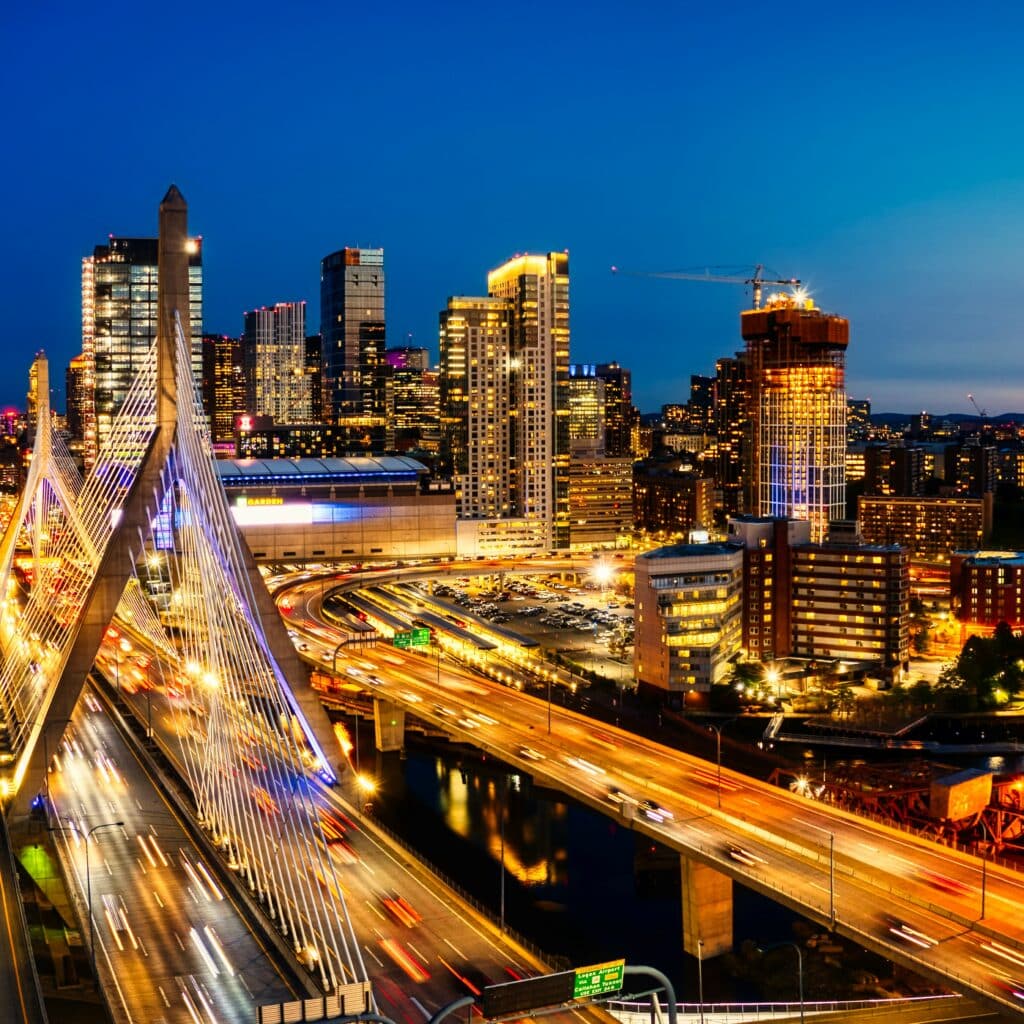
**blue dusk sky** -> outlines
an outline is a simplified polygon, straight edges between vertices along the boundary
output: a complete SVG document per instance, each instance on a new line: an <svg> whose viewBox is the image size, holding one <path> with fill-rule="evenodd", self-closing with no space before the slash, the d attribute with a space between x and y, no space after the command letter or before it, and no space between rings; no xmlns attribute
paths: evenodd
<svg viewBox="0 0 1024 1024"><path fill-rule="evenodd" d="M713 373L715 359L741 349L737 316L750 300L743 287L610 276L610 264L646 271L760 263L807 282L818 304L851 320L847 391L881 411L968 412L968 390L992 413L1024 410L1024 347L1020 342L1024 184L1020 57L1024 11L1019 4L885 3L450 3L63 3L7 3L0 14L0 72L7 140L0 176L5 201L3 402L23 406L31 355L44 348L58 387L69 359L80 350L80 260L110 235L154 235L158 200L174 181L190 203L190 229L204 237L206 331L240 334L243 309L306 298L310 334L319 328L319 258L347 244L385 247L388 344L436 347L437 314L450 294L481 294L489 269L518 251L570 250L572 361L618 361L633 370L634 400L644 412L687 398L690 373Z"/></svg>

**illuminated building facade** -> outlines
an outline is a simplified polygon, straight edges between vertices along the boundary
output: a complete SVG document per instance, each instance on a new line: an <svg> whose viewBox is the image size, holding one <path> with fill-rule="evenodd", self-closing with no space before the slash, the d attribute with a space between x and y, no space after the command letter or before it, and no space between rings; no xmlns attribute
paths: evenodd
<svg viewBox="0 0 1024 1024"><path fill-rule="evenodd" d="M637 555L635 562L635 622L634 673L638 687L649 692L682 695L684 702L692 695L703 693L727 677L731 660L740 652L742 629L743 550L731 544L673 545Z"/></svg>
<svg viewBox="0 0 1024 1024"><path fill-rule="evenodd" d="M951 606L958 620L971 627L993 628L1001 622L1006 622L1015 632L1024 627L1024 552L1002 551L959 551L951 555L950 574Z"/></svg>
<svg viewBox="0 0 1024 1024"><path fill-rule="evenodd" d="M816 310L809 301L802 305L788 295L771 298L765 308L741 313L741 331L746 344L750 451L748 480L749 509L753 514L809 520L813 541L824 539L830 521L843 518L845 508L846 397L845 392L845 355L849 334L848 320Z"/></svg>
<svg viewBox="0 0 1024 1024"><path fill-rule="evenodd" d="M440 418L439 373L430 370L428 349L416 347L387 348L386 359L390 372L389 391L389 423L394 435L394 447L401 451L406 451L414 448L437 453L440 448Z"/></svg>
<svg viewBox="0 0 1024 1024"><path fill-rule="evenodd" d="M920 447L895 444L868 444L864 450L864 493L868 495L885 495L911 497L923 494L925 479L925 453Z"/></svg>
<svg viewBox="0 0 1024 1024"><path fill-rule="evenodd" d="M29 385L26 397L26 419L29 436L34 438L37 421L38 413L39 361L40 357L45 358L44 353L38 353L29 370Z"/></svg>
<svg viewBox="0 0 1024 1024"><path fill-rule="evenodd" d="M596 454L603 454L606 449L605 406L605 382L595 375L593 365L572 364L569 369L569 378L567 386L567 394L569 413L569 436L571 449L574 453L586 451Z"/></svg>
<svg viewBox="0 0 1024 1024"><path fill-rule="evenodd" d="M714 481L682 467L678 458L639 461L633 465L633 516L636 529L654 533L685 534L694 529L707 529L712 526L714 510Z"/></svg>
<svg viewBox="0 0 1024 1024"><path fill-rule="evenodd" d="M552 251L544 255L515 256L487 274L487 293L512 304L509 412L515 423L512 441L512 480L515 514L524 519L539 519L550 526L550 548L569 547L569 407L567 389L569 377L569 253Z"/></svg>
<svg viewBox="0 0 1024 1024"><path fill-rule="evenodd" d="M630 457L637 453L634 443L634 431L638 426L638 416L632 402L631 372L616 362L595 365L594 372L596 377L605 382L605 454L610 457Z"/></svg>
<svg viewBox="0 0 1024 1024"><path fill-rule="evenodd" d="M343 444L347 450L383 452L387 439L387 366L385 355L385 278L383 249L344 248L325 257L321 262L321 315L323 410L327 421L344 428L342 432Z"/></svg>
<svg viewBox="0 0 1024 1024"><path fill-rule="evenodd" d="M270 415L280 425L311 422L311 406L309 394L309 379L306 372L305 302L282 302L245 313L242 344L246 391L246 411L256 415Z"/></svg>
<svg viewBox="0 0 1024 1024"><path fill-rule="evenodd" d="M744 584L742 644L749 657L766 662L786 657L792 652L791 603L793 546L809 542L810 524L806 521L768 517L740 516L728 520L728 540L743 547Z"/></svg>
<svg viewBox="0 0 1024 1024"><path fill-rule="evenodd" d="M570 546L574 550L627 546L632 533L633 527L633 460L629 458L612 458L573 448L569 470Z"/></svg>
<svg viewBox="0 0 1024 1024"><path fill-rule="evenodd" d="M76 448L80 447L83 440L86 418L86 409L91 405L91 396L86 389L86 368L84 356L80 354L71 360L65 375L67 429Z"/></svg>
<svg viewBox="0 0 1024 1024"><path fill-rule="evenodd" d="M387 364L394 370L414 370L427 371L429 367L429 352L426 348L405 346L406 347L388 348L385 354Z"/></svg>
<svg viewBox="0 0 1024 1024"><path fill-rule="evenodd" d="M233 435L235 457L241 459L275 459L332 458L337 450L336 426L320 423L290 424L275 425L272 417L241 413L234 418Z"/></svg>
<svg viewBox="0 0 1024 1024"><path fill-rule="evenodd" d="M513 306L508 299L489 297L450 297L446 309L440 313L439 333L442 451L451 463L459 519L493 519L511 516L513 509L513 424L510 417L512 398L510 383Z"/></svg>
<svg viewBox="0 0 1024 1024"><path fill-rule="evenodd" d="M325 459L217 461L216 467L238 525L257 562L306 562L310 561L453 557L455 553L455 510L452 492L425 492L422 483L427 467L407 457L355 457L340 459Z"/></svg>
<svg viewBox="0 0 1024 1024"><path fill-rule="evenodd" d="M865 542L878 545L899 545L908 549L912 563L940 564L949 562L953 550L978 550L990 536L992 527L992 494L977 498L959 497L927 498L864 496L858 500L858 519Z"/></svg>
<svg viewBox="0 0 1024 1024"><path fill-rule="evenodd" d="M978 496L995 491L998 474L998 447L992 442L973 437L958 445L953 445L946 449L945 458L946 465L945 479L955 487L958 494Z"/></svg>
<svg viewBox="0 0 1024 1024"><path fill-rule="evenodd" d="M204 335L202 340L203 346L203 389L204 407L211 425L212 438L214 442L228 442L233 440L236 417L246 409L246 393L241 339L220 335Z"/></svg>
<svg viewBox="0 0 1024 1024"><path fill-rule="evenodd" d="M847 409L847 440L851 443L855 441L867 439L871 430L871 405L870 400L848 399L846 403Z"/></svg>
<svg viewBox="0 0 1024 1024"><path fill-rule="evenodd" d="M686 406L686 412L690 432L708 435L714 433L715 405L714 401L716 378L702 375L690 375L690 396Z"/></svg>
<svg viewBox="0 0 1024 1024"><path fill-rule="evenodd" d="M96 246L93 255L82 260L82 347L84 387L90 398L83 411L83 442L86 465L92 464L99 449L109 436L111 425L154 342L157 330L157 238L120 238L111 236L107 245ZM201 238L189 239L189 322L181 324L191 343L192 366L197 388L202 382L202 265Z"/></svg>
<svg viewBox="0 0 1024 1024"><path fill-rule="evenodd" d="M716 485L720 492L720 504L726 514L735 515L744 510L743 496L746 465L744 455L747 448L748 419L747 404L748 386L745 359L740 355L735 358L722 358L717 361L714 397L714 433L716 437L715 472Z"/></svg>
<svg viewBox="0 0 1024 1024"><path fill-rule="evenodd" d="M323 401L322 348L322 342L319 334L307 336L305 340L305 373L307 377L310 405L310 418L312 422L324 422Z"/></svg>
<svg viewBox="0 0 1024 1024"><path fill-rule="evenodd" d="M909 555L903 547L827 542L795 546L792 550L792 654L803 657L876 662L884 672L895 679L909 664Z"/></svg>

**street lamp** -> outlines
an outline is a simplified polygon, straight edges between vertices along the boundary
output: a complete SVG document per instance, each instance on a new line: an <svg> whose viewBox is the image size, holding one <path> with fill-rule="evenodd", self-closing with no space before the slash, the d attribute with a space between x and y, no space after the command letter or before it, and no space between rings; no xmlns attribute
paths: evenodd
<svg viewBox="0 0 1024 1024"><path fill-rule="evenodd" d="M552 729L552 689L554 673L554 669L547 669L547 731L550 736Z"/></svg>
<svg viewBox="0 0 1024 1024"><path fill-rule="evenodd" d="M800 947L796 942L788 941L782 941L760 949L760 953L766 953L772 950L786 946L790 947L795 950L797 955L798 975L798 984L800 1015L800 1023L804 1024L805 1015L803 963L802 951Z"/></svg>
<svg viewBox="0 0 1024 1024"><path fill-rule="evenodd" d="M830 899L829 913L830 929L834 929L835 925L835 857L834 853L835 841L835 833L829 832L829 877Z"/></svg>
<svg viewBox="0 0 1024 1024"><path fill-rule="evenodd" d="M704 1024L704 1002L703 979L702 969L703 949L704 944L703 939L698 939L697 944L698 982L699 1015L700 1019L700 1024Z"/></svg>
<svg viewBox="0 0 1024 1024"><path fill-rule="evenodd" d="M735 719L731 719L718 725L711 724L707 727L714 731L716 735L717 784L717 806L720 811L722 805L721 801L722 783L721 770L722 766L721 759L721 738L723 729L732 723Z"/></svg>
<svg viewBox="0 0 1024 1024"><path fill-rule="evenodd" d="M90 841L93 835L101 830L109 828L123 828L124 821L116 821L97 824L86 831L85 836L87 895L87 908L88 920L90 965L94 981L98 987L99 982L96 965L91 889ZM51 832L79 832L78 828L72 828L61 826L57 826L47 829Z"/></svg>

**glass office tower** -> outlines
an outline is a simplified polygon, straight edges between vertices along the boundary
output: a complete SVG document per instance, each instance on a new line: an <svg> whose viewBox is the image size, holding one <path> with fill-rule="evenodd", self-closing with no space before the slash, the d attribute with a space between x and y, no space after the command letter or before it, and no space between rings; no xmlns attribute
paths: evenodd
<svg viewBox="0 0 1024 1024"><path fill-rule="evenodd" d="M82 354L84 362L84 388L91 397L83 411L83 437L86 465L91 465L110 432L111 425L157 336L158 239L154 238L120 238L111 236L107 245L96 246L93 255L82 260ZM190 239L189 275L190 331L193 375L198 388L202 381L202 239Z"/></svg>
<svg viewBox="0 0 1024 1024"><path fill-rule="evenodd" d="M386 441L388 365L385 356L385 278L383 249L364 249L347 247L325 257L321 262L321 313L323 412L327 422L343 427L340 444L348 451L384 452Z"/></svg>

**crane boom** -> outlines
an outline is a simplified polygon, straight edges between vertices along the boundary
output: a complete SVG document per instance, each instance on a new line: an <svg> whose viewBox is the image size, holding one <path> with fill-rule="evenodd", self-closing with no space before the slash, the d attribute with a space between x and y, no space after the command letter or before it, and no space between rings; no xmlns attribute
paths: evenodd
<svg viewBox="0 0 1024 1024"><path fill-rule="evenodd" d="M981 408L972 393L968 393L966 397L972 404L982 420L983 421L987 418L988 414L986 409Z"/></svg>
<svg viewBox="0 0 1024 1024"><path fill-rule="evenodd" d="M692 271L658 271L654 272L622 270L614 265L611 269L613 274L623 273L628 275L667 279L696 281L716 283L739 284L752 286L753 308L760 309L763 285L773 285L797 287L803 282L796 278L764 278L765 266L759 263L754 267L753 276L731 275L712 273L712 268L705 268L703 273Z"/></svg>

